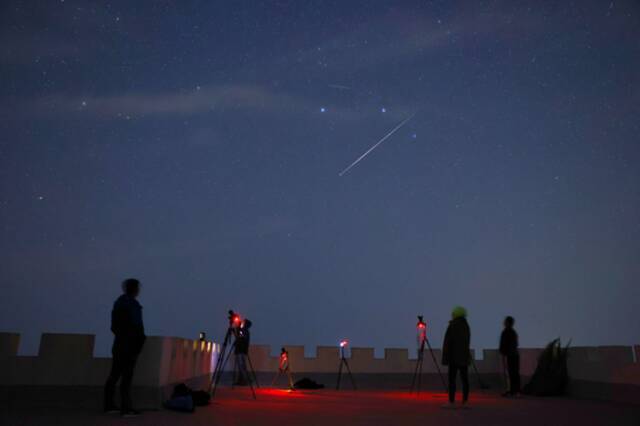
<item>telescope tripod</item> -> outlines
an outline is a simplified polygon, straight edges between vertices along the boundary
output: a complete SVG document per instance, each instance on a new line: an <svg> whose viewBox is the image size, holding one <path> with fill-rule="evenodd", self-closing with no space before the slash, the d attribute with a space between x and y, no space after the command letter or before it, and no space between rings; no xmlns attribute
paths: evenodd
<svg viewBox="0 0 640 426"><path fill-rule="evenodd" d="M282 369L278 369L278 371L272 382L271 386L273 387L274 386L281 375L286 375L288 379L289 387L290 391L294 389L293 381L293 377L289 366L287 364L286 368Z"/></svg>
<svg viewBox="0 0 640 426"><path fill-rule="evenodd" d="M448 387L439 367L439 366L429 342L428 338L425 337L420 346L418 353L418 358L416 362L416 366L413 377L412 381L411 390L412 393L416 387L416 378L417 380L417 394L419 395L421 388L421 381L423 365L425 344L425 342L430 353L435 366L440 377L445 391L448 391Z"/></svg>
<svg viewBox="0 0 640 426"><path fill-rule="evenodd" d="M210 391L211 399L213 399L222 375L229 359L232 353L235 353L236 342L234 341L229 351L227 353L227 348L232 335L235 335L231 326L227 330L223 344L217 359L210 385ZM238 357L245 357L251 370L252 377L249 376L245 365L241 372L249 385L254 399L256 399L255 391L251 380L255 381L257 387L259 387L254 369L250 358L248 354L235 354L234 371L232 379L234 380L237 376Z"/></svg>
<svg viewBox="0 0 640 426"><path fill-rule="evenodd" d="M482 380L474 359L473 356L470 356L473 369L476 375L479 385L481 389L489 389L489 386Z"/></svg>
<svg viewBox="0 0 640 426"><path fill-rule="evenodd" d="M342 374L343 366L346 367L348 374L354 390L358 389L357 388L353 377L348 363L346 357L345 359L344 347L341 347L341 358L338 372L338 376L337 381L336 390L340 389L341 378Z"/></svg>
<svg viewBox="0 0 640 426"><path fill-rule="evenodd" d="M234 356L234 369L233 374L232 389L237 385L242 384L241 380L245 380L252 388L252 383L255 383L256 387L260 388L249 354L235 353ZM243 365L239 368L240 363ZM248 362L248 368L246 367Z"/></svg>
<svg viewBox="0 0 640 426"><path fill-rule="evenodd" d="M216 390L220 380L224 366L225 356L227 347L233 333L231 324L227 329L223 343L217 358L210 384L209 390L212 400L215 395Z"/></svg>

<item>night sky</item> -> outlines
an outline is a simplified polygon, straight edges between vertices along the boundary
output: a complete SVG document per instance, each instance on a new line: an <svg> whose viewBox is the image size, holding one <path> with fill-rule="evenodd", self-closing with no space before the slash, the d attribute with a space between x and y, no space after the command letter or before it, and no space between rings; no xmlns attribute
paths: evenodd
<svg viewBox="0 0 640 426"><path fill-rule="evenodd" d="M195 337L201 329L218 341L226 328L226 310L232 307L252 320L255 343L331 345L348 336L353 346L415 347L415 314L424 314L433 345L439 348L452 306L460 304L468 308L474 348L496 348L503 316L514 315L522 346L539 346L558 336L577 345L640 343L637 312L640 290L640 5L637 1L175 1L74 1L20 2L4 0L0 10L0 330L24 333L24 352L35 352L42 331L97 333L99 355L108 351L110 311L124 277L138 277L144 285L141 297L148 334ZM338 174L407 117L412 118L343 176Z"/></svg>

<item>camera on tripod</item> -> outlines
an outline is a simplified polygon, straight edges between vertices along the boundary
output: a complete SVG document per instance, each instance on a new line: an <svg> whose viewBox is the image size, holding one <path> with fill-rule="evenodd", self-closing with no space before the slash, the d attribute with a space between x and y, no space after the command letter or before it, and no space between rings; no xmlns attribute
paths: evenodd
<svg viewBox="0 0 640 426"><path fill-rule="evenodd" d="M418 349L417 347L418 356L413 377L411 388L411 393L415 389L416 381L417 379L417 393L420 394L422 372L424 359L425 343L430 353L433 363L435 366L445 389L448 388L440 370L439 366L432 349L427 336L427 325L422 315L417 315L418 321L416 325L417 335L416 337Z"/></svg>
<svg viewBox="0 0 640 426"><path fill-rule="evenodd" d="M418 321L416 325L417 333L417 337L418 355L421 357L427 337L426 333L427 327L426 323L425 323L422 315L417 315Z"/></svg>
<svg viewBox="0 0 640 426"><path fill-rule="evenodd" d="M228 310L228 315L229 327L238 327L241 325L242 321L241 316L232 310Z"/></svg>
<svg viewBox="0 0 640 426"><path fill-rule="evenodd" d="M348 339L343 339L339 342L340 352L340 363L338 373L338 377L337 381L336 390L340 390L341 377L342 375L343 365L346 369L352 384L354 391L356 388L356 384L350 369L349 365L345 356L345 349L349 344Z"/></svg>

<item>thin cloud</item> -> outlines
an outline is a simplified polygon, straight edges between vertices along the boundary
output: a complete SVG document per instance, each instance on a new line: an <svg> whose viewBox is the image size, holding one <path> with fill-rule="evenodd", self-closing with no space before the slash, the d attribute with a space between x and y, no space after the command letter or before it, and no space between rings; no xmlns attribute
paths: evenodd
<svg viewBox="0 0 640 426"><path fill-rule="evenodd" d="M249 113L292 116L299 114L320 113L319 105L307 97L282 90L277 91L261 86L239 84L197 87L190 90L159 92L137 92L108 95L83 96L79 95L54 94L23 101L6 102L4 114L9 116L17 114L33 118L84 117L96 119L135 118L173 116L190 116L209 113ZM333 105L323 113L330 117L337 117L341 120L359 120L369 118L378 111L359 110L343 105ZM388 119L397 119L416 109L413 105L406 105L386 114Z"/></svg>
<svg viewBox="0 0 640 426"><path fill-rule="evenodd" d="M309 104L304 100L285 93L274 92L262 87L246 85L220 85L222 86L197 87L191 90L171 91L156 93L135 92L110 95L97 95L89 96L55 94L27 101L22 108L35 113L50 115L77 113L101 117L137 117L155 115L189 115L205 112L244 109L262 110L266 112L280 111L288 111L301 108L310 108Z"/></svg>

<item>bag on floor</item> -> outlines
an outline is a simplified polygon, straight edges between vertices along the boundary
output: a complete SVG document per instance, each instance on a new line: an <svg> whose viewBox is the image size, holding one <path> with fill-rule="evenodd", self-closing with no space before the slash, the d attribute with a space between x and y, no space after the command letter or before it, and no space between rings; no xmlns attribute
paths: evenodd
<svg viewBox="0 0 640 426"><path fill-rule="evenodd" d="M182 412L188 412L190 413L194 411L195 407L192 396L190 394L185 396L174 396L170 399L165 402L164 405L165 408L170 410Z"/></svg>
<svg viewBox="0 0 640 426"><path fill-rule="evenodd" d="M191 394L193 401L196 406L205 406L209 404L210 400L210 394L207 392L203 390L199 390L197 391L192 391Z"/></svg>
<svg viewBox="0 0 640 426"><path fill-rule="evenodd" d="M183 383L178 383L174 388L170 399L163 404L165 408L170 410L182 412L193 412L195 408L194 400L192 396L192 390L187 386Z"/></svg>
<svg viewBox="0 0 640 426"><path fill-rule="evenodd" d="M310 379L305 377L297 381L294 385L294 389L323 389L324 385L323 384L319 384L314 381Z"/></svg>

